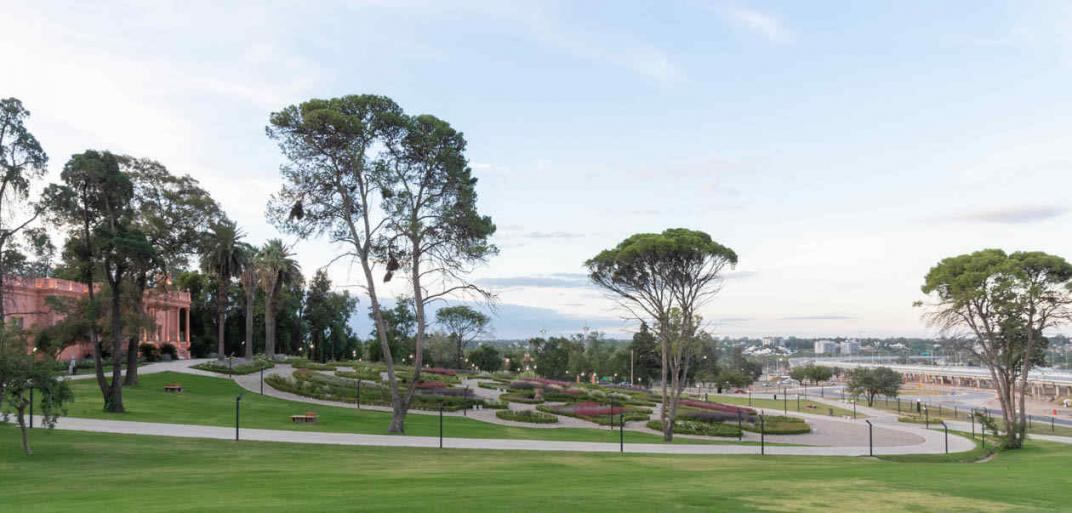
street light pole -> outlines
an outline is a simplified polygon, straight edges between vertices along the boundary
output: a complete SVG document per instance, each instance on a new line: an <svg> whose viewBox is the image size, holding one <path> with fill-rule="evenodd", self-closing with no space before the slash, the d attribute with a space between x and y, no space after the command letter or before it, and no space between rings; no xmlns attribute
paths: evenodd
<svg viewBox="0 0 1072 513"><path fill-rule="evenodd" d="M738 440L741 441L743 437L742 420L742 414L739 408L737 412L738 430Z"/></svg>
<svg viewBox="0 0 1072 513"><path fill-rule="evenodd" d="M264 396L264 369L263 366L260 370L260 395Z"/></svg>
<svg viewBox="0 0 1072 513"><path fill-rule="evenodd" d="M356 403L357 409L360 409L361 405L360 397L361 385L361 380L360 375L357 380L356 387Z"/></svg>
<svg viewBox="0 0 1072 513"><path fill-rule="evenodd" d="M761 439L761 455L765 455L765 419L763 414L760 415Z"/></svg>
<svg viewBox="0 0 1072 513"><path fill-rule="evenodd" d="M33 419L34 397L34 388L31 383L29 390L30 395L29 414L29 428L33 430Z"/></svg>
<svg viewBox="0 0 1072 513"><path fill-rule="evenodd" d="M439 448L442 449L443 447L443 405L441 401L439 411Z"/></svg>
<svg viewBox="0 0 1072 513"><path fill-rule="evenodd" d="M948 426L945 422L944 420L940 421L944 429L945 453L946 454L950 453L949 452Z"/></svg>
<svg viewBox="0 0 1072 513"><path fill-rule="evenodd" d="M240 437L239 435L240 417L240 402L242 398L242 392L236 398L235 421L235 442L239 441Z"/></svg>
<svg viewBox="0 0 1072 513"><path fill-rule="evenodd" d="M783 414L787 414L787 388L783 387Z"/></svg>

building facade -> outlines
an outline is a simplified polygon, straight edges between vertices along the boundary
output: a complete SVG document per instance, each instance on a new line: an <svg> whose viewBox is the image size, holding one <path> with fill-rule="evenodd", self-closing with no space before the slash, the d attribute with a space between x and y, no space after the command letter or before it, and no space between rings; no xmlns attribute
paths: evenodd
<svg viewBox="0 0 1072 513"><path fill-rule="evenodd" d="M48 302L49 297L77 299L88 295L88 287L83 283L53 278L21 278L9 276L4 279L4 303L6 318L16 320L25 330L32 331L54 325L64 318L64 313L53 311ZM188 291L167 291L151 290L145 292L143 303L146 313L153 321L154 328L143 330L141 334L141 342L161 346L169 343L175 347L180 358L186 359L190 358L190 309L191 299ZM92 348L88 341L78 341L66 346L57 357L61 360L92 358Z"/></svg>

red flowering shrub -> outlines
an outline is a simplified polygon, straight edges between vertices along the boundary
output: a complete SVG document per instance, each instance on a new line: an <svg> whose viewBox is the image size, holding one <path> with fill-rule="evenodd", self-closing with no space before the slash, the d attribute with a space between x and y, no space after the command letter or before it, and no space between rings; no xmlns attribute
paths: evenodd
<svg viewBox="0 0 1072 513"><path fill-rule="evenodd" d="M446 388L447 386L445 383L437 381L421 381L416 384L416 388L421 390L434 389Z"/></svg>

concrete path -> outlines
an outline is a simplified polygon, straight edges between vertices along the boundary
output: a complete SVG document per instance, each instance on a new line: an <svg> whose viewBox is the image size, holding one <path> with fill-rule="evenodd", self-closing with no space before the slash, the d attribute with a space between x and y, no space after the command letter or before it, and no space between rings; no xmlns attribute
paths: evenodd
<svg viewBox="0 0 1072 513"><path fill-rule="evenodd" d="M790 412L791 416L804 418L812 428L812 433L801 435L769 435L764 439L771 443L797 444L808 447L768 447L769 454L792 454L841 456L868 454L868 427L864 421L802 413ZM874 454L903 454L940 453L944 451L944 438L941 432L924 430L922 426L898 423L895 416L883 411L860 407L861 412L872 418ZM243 430L243 438L281 442L425 447L438 446L438 438L265 430ZM58 428L82 430L170 436L231 439L234 429L202 426L64 418ZM561 450L595 452L612 452L618 450L617 444L512 440L449 439L445 441L446 447L530 450ZM627 444L628 452L700 454L752 454L759 450L753 446L735 445L689 445ZM476 420L500 425L538 429L572 428L613 429L576 418L561 415L557 424L535 424L506 421L495 417L495 410L471 410L467 412L444 412L449 416L467 416ZM223 378L227 376L191 368L204 360L149 363L138 370L142 373L176 372ZM264 384L264 394L271 397L308 404L357 409L356 404L314 399L278 390ZM261 393L260 373L231 377L239 386L253 393ZM957 436L950 436L950 452L968 451L974 447L971 441ZM294 369L289 364L278 364L264 372L265 377L272 375L290 377ZM499 392L478 387L476 380L465 380L479 397L498 399ZM646 427L644 422L632 422L626 424L626 430L658 434ZM743 441L759 442L760 434L745 432ZM534 409L534 405L510 403L511 409L521 410ZM389 412L389 407L362 405L360 409ZM439 415L438 411L410 410L411 415ZM712 438L677 435L678 438L712 440ZM91 374L74 378L93 378ZM681 447L696 447L695 452Z"/></svg>
<svg viewBox="0 0 1072 513"><path fill-rule="evenodd" d="M439 437L424 437L253 429L240 429L240 440L255 441L334 445L439 448ZM124 434L226 440L235 440L235 428L176 424L150 423L76 418L61 418L55 429ZM553 451L599 453L611 453L620 451L619 444L609 443L495 439L443 438L443 448L460 449ZM624 451L629 453L705 455L758 455L761 447L741 445L673 445L632 443L624 445ZM769 455L820 456L867 456L868 446L825 447L766 446L765 453ZM875 455L912 454L923 452L920 447L875 448Z"/></svg>

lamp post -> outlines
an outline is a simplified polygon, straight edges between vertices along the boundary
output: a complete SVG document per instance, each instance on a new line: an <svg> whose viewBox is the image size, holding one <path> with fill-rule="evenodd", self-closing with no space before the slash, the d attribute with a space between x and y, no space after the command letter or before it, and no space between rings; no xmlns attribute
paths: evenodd
<svg viewBox="0 0 1072 513"><path fill-rule="evenodd" d="M929 429L929 408L923 406L923 410L925 418L925 429Z"/></svg>
<svg viewBox="0 0 1072 513"><path fill-rule="evenodd" d="M945 454L949 454L948 426L943 419L940 423L942 424L944 431L944 440Z"/></svg>
<svg viewBox="0 0 1072 513"><path fill-rule="evenodd" d="M783 387L783 414L787 414L787 388Z"/></svg>
<svg viewBox="0 0 1072 513"><path fill-rule="evenodd" d="M765 419L763 414L761 412L760 416L761 438L761 455L765 455Z"/></svg>
<svg viewBox="0 0 1072 513"><path fill-rule="evenodd" d="M264 369L263 366L260 370L260 395L264 396Z"/></svg>
<svg viewBox="0 0 1072 513"><path fill-rule="evenodd" d="M361 400L360 402L361 396L360 392L361 390L361 379L359 375L356 382L356 396L355 400L357 409L360 409L361 405Z"/></svg>
<svg viewBox="0 0 1072 513"><path fill-rule="evenodd" d="M974 441L975 437L975 412L974 408L972 408L970 417L971 421L971 428L972 438Z"/></svg>
<svg viewBox="0 0 1072 513"><path fill-rule="evenodd" d="M868 426L869 440L869 456L873 456L873 425L870 420L865 420Z"/></svg>
<svg viewBox="0 0 1072 513"><path fill-rule="evenodd" d="M624 407L623 410L620 414L619 422L620 444L620 453L624 454Z"/></svg>
<svg viewBox="0 0 1072 513"><path fill-rule="evenodd" d="M34 397L34 388L32 382L28 380L27 384L29 388L30 399L29 410L29 429L33 429L33 419Z"/></svg>
<svg viewBox="0 0 1072 513"><path fill-rule="evenodd" d="M236 398L235 417L235 442L239 441L240 437L239 431L240 421L240 402L244 393L240 393Z"/></svg>
<svg viewBox="0 0 1072 513"><path fill-rule="evenodd" d="M797 411L800 412L801 410L801 397L798 393L796 400L797 404Z"/></svg>
<svg viewBox="0 0 1072 513"><path fill-rule="evenodd" d="M443 447L443 404L444 403L440 402L439 413L439 448L442 449Z"/></svg>
<svg viewBox="0 0 1072 513"><path fill-rule="evenodd" d="M465 393L464 397L466 401L464 404L463 409L463 416L467 416L467 412L469 408L469 393L470 387L467 385L465 388Z"/></svg>

